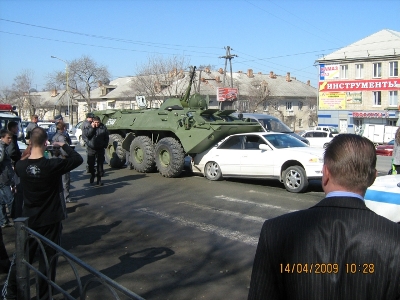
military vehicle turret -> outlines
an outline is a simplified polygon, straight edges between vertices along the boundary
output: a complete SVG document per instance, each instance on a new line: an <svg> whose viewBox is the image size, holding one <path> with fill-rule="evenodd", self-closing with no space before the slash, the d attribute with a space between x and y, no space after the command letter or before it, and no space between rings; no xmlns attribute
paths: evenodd
<svg viewBox="0 0 400 300"><path fill-rule="evenodd" d="M159 109L127 109L119 110L111 109L94 112L107 127L110 133L110 140L106 152L106 159L110 166L114 168L122 167L126 161L126 152L130 153L129 160L134 169L144 173L154 171L156 167L164 177L178 177L183 170L185 155L193 156L209 148L230 134L259 131L263 130L259 123L242 120L231 115L235 110L208 109L209 98L196 93L190 94L195 75L195 67L191 71L189 84L183 97L166 99Z"/></svg>

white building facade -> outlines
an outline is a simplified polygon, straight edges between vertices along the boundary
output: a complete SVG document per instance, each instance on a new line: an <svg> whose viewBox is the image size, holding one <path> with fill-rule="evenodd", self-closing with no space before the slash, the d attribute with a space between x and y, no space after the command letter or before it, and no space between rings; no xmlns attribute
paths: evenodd
<svg viewBox="0 0 400 300"><path fill-rule="evenodd" d="M400 50L400 32L385 29L317 60L319 67L318 112L318 126L333 126L343 133L358 133L367 124L398 125L400 105L399 99L400 83L399 72Z"/></svg>

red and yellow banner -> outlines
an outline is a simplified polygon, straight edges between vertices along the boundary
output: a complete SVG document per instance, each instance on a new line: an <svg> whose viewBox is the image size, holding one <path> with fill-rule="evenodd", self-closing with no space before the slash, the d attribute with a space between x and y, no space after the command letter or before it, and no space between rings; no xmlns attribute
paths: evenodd
<svg viewBox="0 0 400 300"><path fill-rule="evenodd" d="M341 92L354 91L369 91L392 90L400 90L400 79L379 79L375 80L341 81L329 81L319 82L319 92L326 92L337 91Z"/></svg>

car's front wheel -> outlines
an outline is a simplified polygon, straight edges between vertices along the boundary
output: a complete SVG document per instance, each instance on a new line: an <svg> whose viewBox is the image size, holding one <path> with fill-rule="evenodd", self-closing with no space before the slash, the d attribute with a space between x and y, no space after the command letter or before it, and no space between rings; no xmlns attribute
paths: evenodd
<svg viewBox="0 0 400 300"><path fill-rule="evenodd" d="M308 186L308 179L305 171L302 167L298 166L291 166L284 170L283 173L283 177L282 175L283 182L285 187L289 192L298 193L302 192L306 190Z"/></svg>
<svg viewBox="0 0 400 300"><path fill-rule="evenodd" d="M219 165L215 162L208 162L205 167L205 177L210 180L215 181L222 179L222 173Z"/></svg>

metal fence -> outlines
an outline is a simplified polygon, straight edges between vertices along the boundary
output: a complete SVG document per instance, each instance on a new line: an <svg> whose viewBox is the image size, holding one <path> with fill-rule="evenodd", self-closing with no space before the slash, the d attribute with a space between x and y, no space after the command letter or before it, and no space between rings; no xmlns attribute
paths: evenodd
<svg viewBox="0 0 400 300"><path fill-rule="evenodd" d="M49 294L49 300L53 297L53 291L56 291L64 296L64 299L77 299L51 280L51 268L52 264L57 264L58 258L63 257L70 266L75 276L79 293L79 299L85 299L88 290L91 285L97 283L102 284L111 296L104 295L104 299L120 299L118 292L128 297L128 299L145 299L122 286L100 272L96 270L81 260L43 236L28 227L28 218L15 218L16 240L16 259L17 287L18 299L30 299L30 274L32 270L36 274L36 291L38 295L38 282L39 278L45 279L48 284ZM40 253L43 257L46 265L47 276L39 271L39 270L29 263L29 241L33 239L38 242ZM93 277L88 280L85 284L82 284L76 265L77 265L89 272ZM48 262L44 249L43 243L55 249L56 255Z"/></svg>

